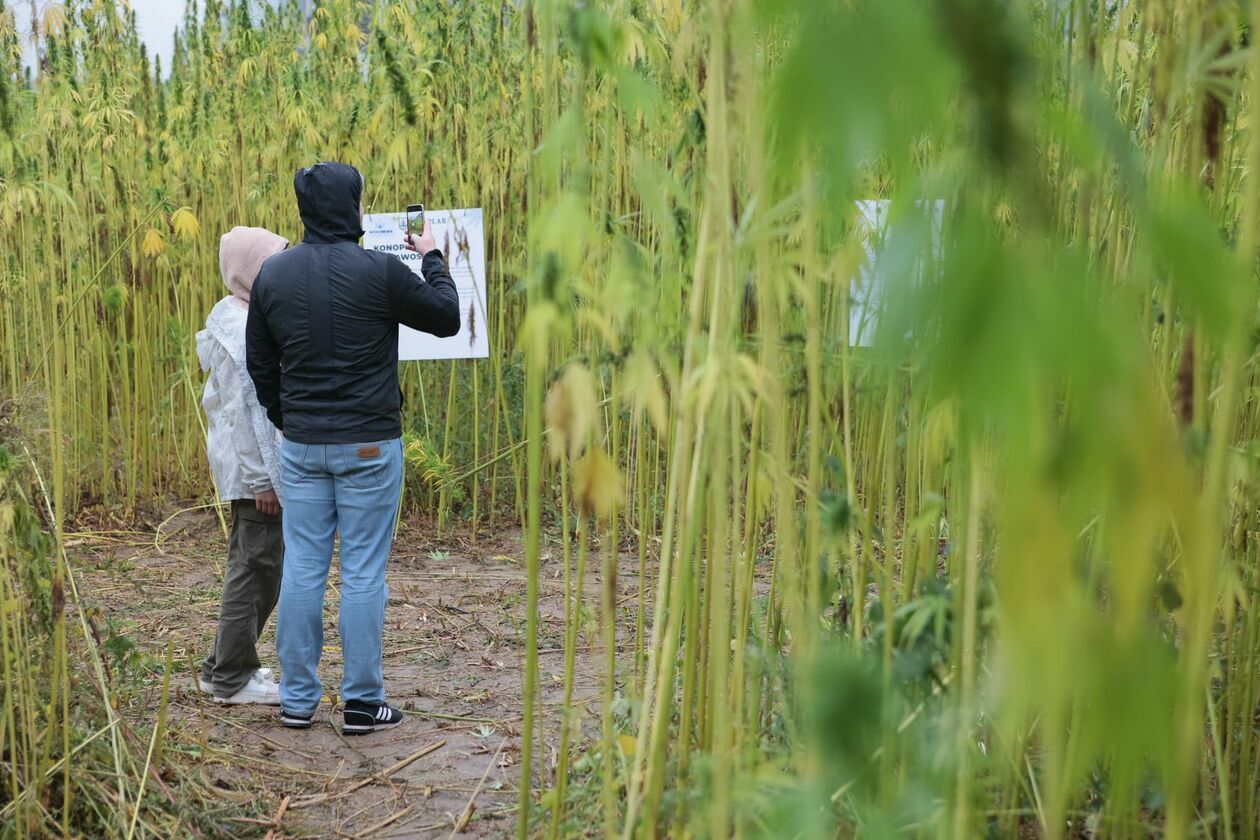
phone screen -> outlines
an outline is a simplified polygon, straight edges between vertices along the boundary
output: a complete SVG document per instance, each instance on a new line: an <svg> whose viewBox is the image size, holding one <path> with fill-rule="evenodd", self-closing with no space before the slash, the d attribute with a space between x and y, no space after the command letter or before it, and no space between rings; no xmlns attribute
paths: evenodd
<svg viewBox="0 0 1260 840"><path fill-rule="evenodd" d="M418 235L423 233L424 225L425 221L424 216L424 207L421 203L414 205L410 205L407 210L407 230L408 234L414 234Z"/></svg>

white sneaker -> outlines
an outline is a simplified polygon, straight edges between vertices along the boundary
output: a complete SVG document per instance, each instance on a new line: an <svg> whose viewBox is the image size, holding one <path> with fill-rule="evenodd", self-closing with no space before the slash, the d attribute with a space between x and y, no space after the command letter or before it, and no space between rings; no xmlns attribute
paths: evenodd
<svg viewBox="0 0 1260 840"><path fill-rule="evenodd" d="M278 686L278 681L275 679L273 670L264 666L256 671L256 675L269 682ZM197 680L198 689L205 694L213 694L213 686L211 682L204 679L199 674Z"/></svg>
<svg viewBox="0 0 1260 840"><path fill-rule="evenodd" d="M253 674L248 683L232 696L227 698L214 697L216 703L237 705L244 704L254 704L280 706L279 686L271 680L269 676L263 676L260 669Z"/></svg>

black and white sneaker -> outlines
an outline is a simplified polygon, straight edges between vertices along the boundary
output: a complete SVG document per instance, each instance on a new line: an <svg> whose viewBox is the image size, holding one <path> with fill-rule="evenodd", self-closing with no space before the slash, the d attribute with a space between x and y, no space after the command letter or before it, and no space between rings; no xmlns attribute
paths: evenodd
<svg viewBox="0 0 1260 840"><path fill-rule="evenodd" d="M361 735L396 727L406 719L403 713L387 704L373 704L360 701L347 701L343 713L343 733L347 735Z"/></svg>
<svg viewBox="0 0 1260 840"><path fill-rule="evenodd" d="M303 729L309 729L312 725L314 715L301 715L294 713L287 712L282 709L280 716L282 725L288 728Z"/></svg>

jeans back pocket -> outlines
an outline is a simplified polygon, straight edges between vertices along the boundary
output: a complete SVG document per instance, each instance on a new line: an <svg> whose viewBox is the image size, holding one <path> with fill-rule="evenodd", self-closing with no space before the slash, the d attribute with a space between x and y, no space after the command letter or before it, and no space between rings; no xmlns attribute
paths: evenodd
<svg viewBox="0 0 1260 840"><path fill-rule="evenodd" d="M370 491L383 489L389 486L394 475L394 459L393 454L394 441L378 443L346 444L340 447L343 465L342 479L353 489Z"/></svg>

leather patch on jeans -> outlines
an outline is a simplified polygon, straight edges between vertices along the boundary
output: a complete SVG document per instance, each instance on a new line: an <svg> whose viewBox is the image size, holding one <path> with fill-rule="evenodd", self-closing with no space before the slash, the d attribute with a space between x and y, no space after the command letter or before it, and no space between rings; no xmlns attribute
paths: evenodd
<svg viewBox="0 0 1260 840"><path fill-rule="evenodd" d="M360 459L367 459L379 457L381 453L380 446L371 446L369 447L362 447L357 450L357 454Z"/></svg>

